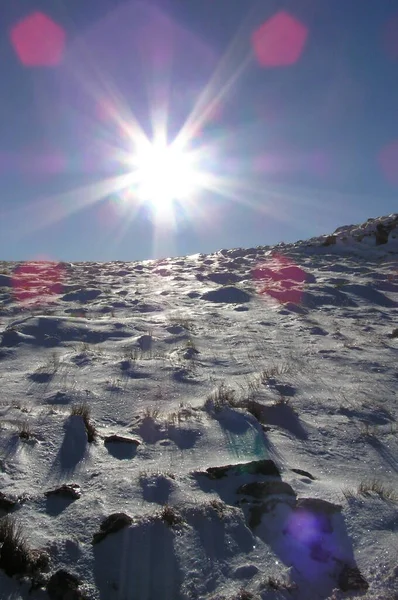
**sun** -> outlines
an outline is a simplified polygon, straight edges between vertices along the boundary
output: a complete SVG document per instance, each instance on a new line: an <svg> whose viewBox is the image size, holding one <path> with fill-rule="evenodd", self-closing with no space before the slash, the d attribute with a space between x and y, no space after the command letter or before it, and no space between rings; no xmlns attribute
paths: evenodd
<svg viewBox="0 0 398 600"><path fill-rule="evenodd" d="M200 171L192 153L187 150L180 149L172 144L148 142L145 146L135 153L131 161L133 169L132 174L134 189L141 202L152 204L154 208L159 209L170 204L175 201L181 201L188 200L200 186Z"/></svg>

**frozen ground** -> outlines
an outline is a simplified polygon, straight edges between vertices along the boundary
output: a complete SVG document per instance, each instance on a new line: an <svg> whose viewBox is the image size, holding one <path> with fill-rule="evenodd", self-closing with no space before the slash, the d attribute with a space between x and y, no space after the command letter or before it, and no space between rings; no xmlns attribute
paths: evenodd
<svg viewBox="0 0 398 600"><path fill-rule="evenodd" d="M351 598L398 599L398 214L357 225L337 229L334 235L277 247L225 250L216 253L137 263L0 263L0 599L40 598L109 600L272 599L306 600ZM24 542L14 539L19 526ZM76 484L53 495L64 484Z"/></svg>

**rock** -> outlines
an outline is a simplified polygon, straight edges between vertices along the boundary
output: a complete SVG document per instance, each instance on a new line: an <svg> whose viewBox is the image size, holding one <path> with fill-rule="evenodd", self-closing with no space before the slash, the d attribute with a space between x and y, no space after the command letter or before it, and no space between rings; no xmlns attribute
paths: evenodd
<svg viewBox="0 0 398 600"><path fill-rule="evenodd" d="M134 438L132 438L116 434L112 434L104 438L104 444L115 443L122 443L131 444L137 446L138 446L142 443L140 441Z"/></svg>
<svg viewBox="0 0 398 600"><path fill-rule="evenodd" d="M131 517L124 513L113 513L104 520L101 524L100 528L100 532L94 534L92 542L93 545L101 541L111 533L115 533L122 529L131 525L133 521Z"/></svg>
<svg viewBox="0 0 398 600"><path fill-rule="evenodd" d="M248 293L241 289L233 286L225 286L227 287L222 287L216 290L212 290L205 293L200 297L203 299L211 302L220 303L228 303L237 304L249 302L251 301L251 297Z"/></svg>
<svg viewBox="0 0 398 600"><path fill-rule="evenodd" d="M77 301L82 303L86 303L91 301L97 298L102 292L98 289L81 289L68 293L62 296L61 300L66 301Z"/></svg>
<svg viewBox="0 0 398 600"><path fill-rule="evenodd" d="M209 467L205 473L210 479L220 479L224 477L232 475L253 474L259 474L279 477L280 475L279 471L274 462L271 460L262 459L264 460L253 461L245 463L216 467Z"/></svg>
<svg viewBox="0 0 398 600"><path fill-rule="evenodd" d="M335 235L328 235L325 240L322 244L322 246L328 247L327 246L335 245L337 240L337 236Z"/></svg>
<svg viewBox="0 0 398 600"><path fill-rule="evenodd" d="M291 471L308 478L312 480L313 480L317 479L308 472L304 470L295 468L292 468Z"/></svg>
<svg viewBox="0 0 398 600"><path fill-rule="evenodd" d="M361 591L368 591L369 585L357 567L344 564L338 578L338 584L340 588L343 592L356 590Z"/></svg>
<svg viewBox="0 0 398 600"><path fill-rule="evenodd" d="M297 502L297 509L304 509L314 513L325 515L329 515L341 512L343 506L334 504L324 500L316 498L300 498Z"/></svg>
<svg viewBox="0 0 398 600"><path fill-rule="evenodd" d="M6 496L6 494L2 492L0 492L0 509L4 510L4 511L8 512L13 509L13 508L19 504L18 499L10 496Z"/></svg>
<svg viewBox="0 0 398 600"><path fill-rule="evenodd" d="M285 494L290 495L295 497L296 494L292 487L287 483L278 480L276 481L260 481L244 484L239 487L237 491L238 494L244 494L252 497L258 499L262 499L268 496L276 494Z"/></svg>
<svg viewBox="0 0 398 600"><path fill-rule="evenodd" d="M248 252L249 254L252 250L256 250L251 248L247 249L238 248L236 249L227 251L227 256L231 258L244 257L245 257Z"/></svg>
<svg viewBox="0 0 398 600"><path fill-rule="evenodd" d="M83 600L83 596L79 589L80 581L76 576L63 569L61 569L52 575L48 581L46 589L50 600Z"/></svg>
<svg viewBox="0 0 398 600"><path fill-rule="evenodd" d="M64 484L58 488L45 492L45 496L50 497L48 496L56 495L61 496L75 500L81 498L81 487L77 484L73 483L71 484Z"/></svg>
<svg viewBox="0 0 398 600"><path fill-rule="evenodd" d="M232 272L224 271L219 272L214 272L207 275L207 279L213 282L221 285L237 283L241 278L236 274Z"/></svg>
<svg viewBox="0 0 398 600"><path fill-rule="evenodd" d="M376 225L376 233L375 231L376 241L376 245L380 245L387 244L390 230L384 224L380 223Z"/></svg>
<svg viewBox="0 0 398 600"><path fill-rule="evenodd" d="M315 326L311 328L310 327L309 333L313 335L317 335L326 336L328 335L328 332L321 328L322 327Z"/></svg>

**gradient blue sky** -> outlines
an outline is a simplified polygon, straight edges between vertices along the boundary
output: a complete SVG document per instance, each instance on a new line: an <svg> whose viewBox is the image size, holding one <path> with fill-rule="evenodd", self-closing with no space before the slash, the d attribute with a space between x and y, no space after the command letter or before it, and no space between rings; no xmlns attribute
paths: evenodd
<svg viewBox="0 0 398 600"><path fill-rule="evenodd" d="M294 241L333 231L339 225L360 222L370 217L398 211L398 110L398 0L148 0L142 3L120 0L16 0L2 3L0 72L2 85L0 120L0 260L27 260L39 257L64 260L137 260L165 255L182 255L233 247ZM150 115L167 103L170 137L180 130L205 88L207 102L219 96L218 111L208 118L191 144L202 148L206 164L228 184L228 194L202 193L189 206L176 206L176 226L163 228L145 205L138 210L134 199L122 202L111 181L126 172L118 157L133 144L128 132L132 114L151 134ZM282 10L306 27L308 36L302 53L291 66L263 67L256 59L251 42L253 32ZM22 64L13 45L11 31L37 10L59 24L67 38L62 60L54 66L29 67Z"/></svg>

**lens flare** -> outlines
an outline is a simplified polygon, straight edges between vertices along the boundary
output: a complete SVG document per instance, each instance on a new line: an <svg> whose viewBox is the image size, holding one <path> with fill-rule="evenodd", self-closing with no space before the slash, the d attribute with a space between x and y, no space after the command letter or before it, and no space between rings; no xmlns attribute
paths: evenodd
<svg viewBox="0 0 398 600"><path fill-rule="evenodd" d="M39 260L27 262L22 264L15 269L12 278L13 294L16 301L22 304L37 304L44 305L50 303L54 296L62 293L63 287L64 271L61 264L47 260Z"/></svg>
<svg viewBox="0 0 398 600"><path fill-rule="evenodd" d="M35 12L18 23L11 29L10 36L12 45L20 61L24 66L31 67L55 66L59 64L63 57L66 38L66 35L62 27L56 23L46 15L40 12Z"/></svg>
<svg viewBox="0 0 398 600"><path fill-rule="evenodd" d="M311 282L315 281L314 276L304 270L293 262L290 258L280 254L274 253L267 261L257 266L252 273L254 281L258 283L260 293L271 297L281 303L288 303L301 304L305 290L305 284Z"/></svg>

